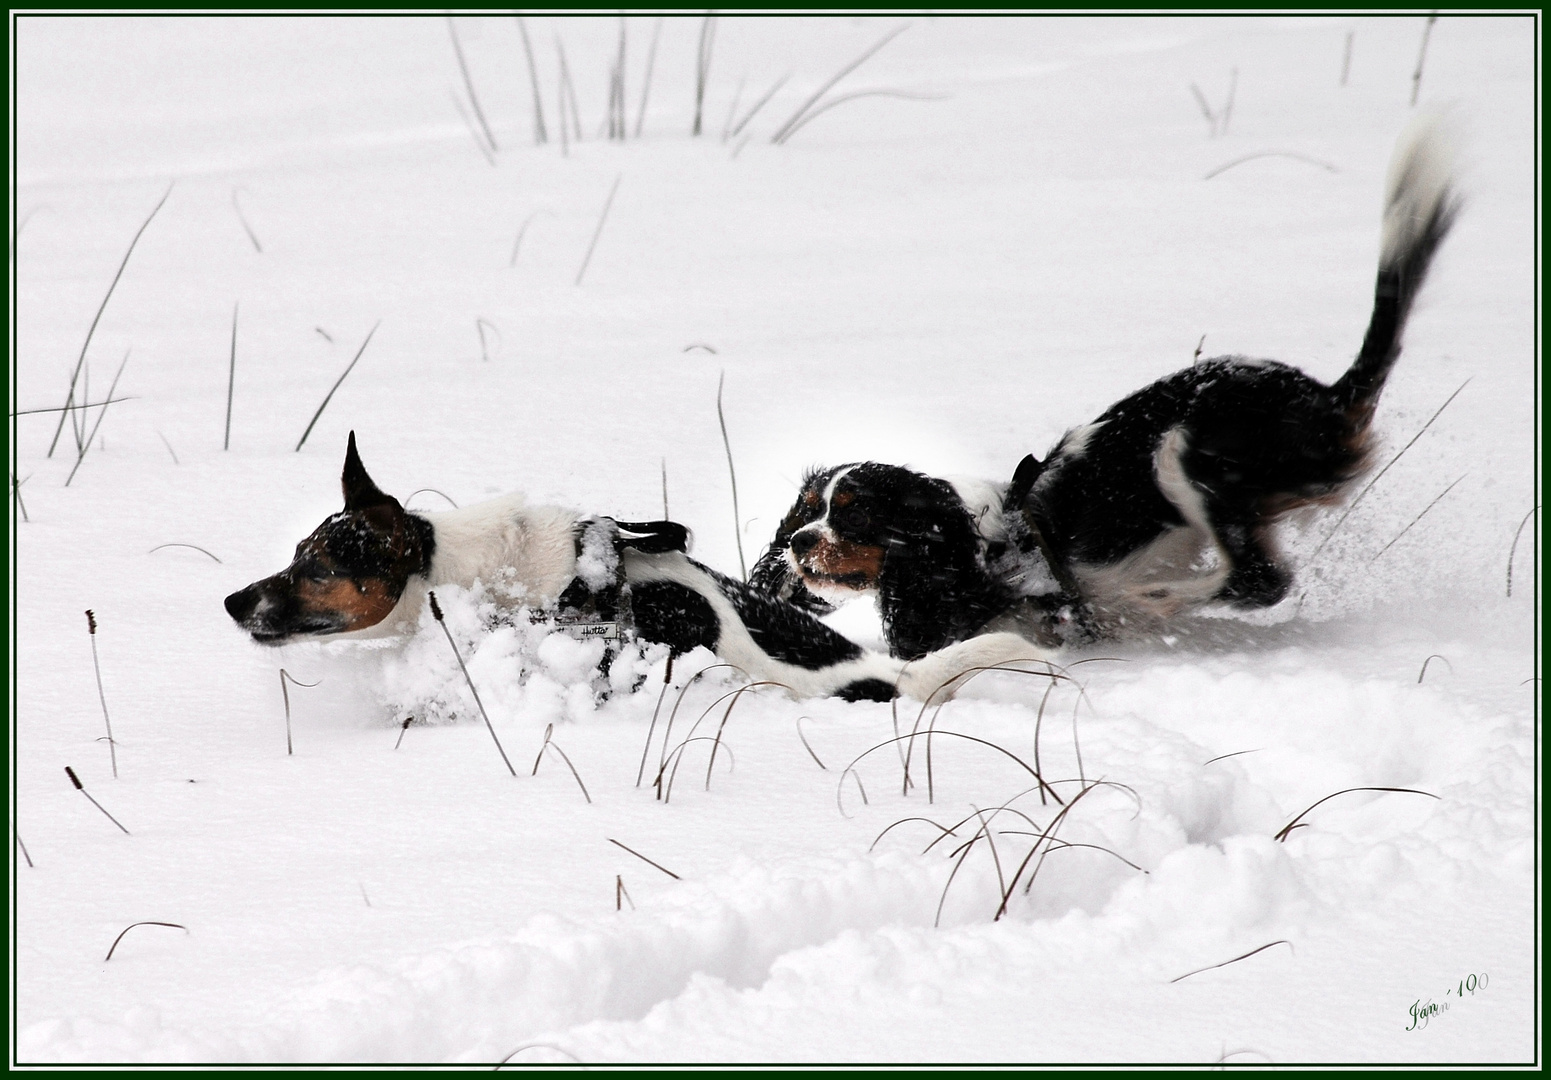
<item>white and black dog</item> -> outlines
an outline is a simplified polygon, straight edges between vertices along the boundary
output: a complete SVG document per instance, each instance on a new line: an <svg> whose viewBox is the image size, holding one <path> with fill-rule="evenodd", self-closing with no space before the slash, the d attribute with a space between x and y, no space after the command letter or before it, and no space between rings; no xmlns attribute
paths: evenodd
<svg viewBox="0 0 1551 1080"><path fill-rule="evenodd" d="M756 679L782 684L798 697L833 695L848 699L889 700L902 692L923 701L944 699L958 676L988 665L1042 657L1024 640L1010 634L984 635L911 663L865 650L798 608L709 569L686 555L687 529L668 521L637 524L585 517L564 508L529 505L521 495L509 495L462 509L436 513L409 512L371 480L359 459L352 431L341 476L345 506L298 544L291 565L226 597L225 610L258 644L279 645L300 640L400 636L415 630L427 592L440 585L505 582L520 603L570 619L590 619L621 626L643 640L667 644L675 656L702 645Z"/></svg>
<svg viewBox="0 0 1551 1080"><path fill-rule="evenodd" d="M876 591L891 653L909 659L978 633L1011 629L1047 645L1137 622L1153 623L1210 601L1255 608L1276 604L1292 580L1273 544L1273 525L1294 508L1339 502L1370 463L1373 409L1400 350L1404 326L1433 259L1460 211L1448 141L1431 119L1401 138L1387 180L1374 306L1361 348L1349 370L1328 386L1284 363L1233 356L1208 359L1153 383L1064 435L1043 461L1028 455L1006 485L958 486L895 466L866 462L811 473L751 578L759 588L810 610L827 610L828 598Z"/></svg>

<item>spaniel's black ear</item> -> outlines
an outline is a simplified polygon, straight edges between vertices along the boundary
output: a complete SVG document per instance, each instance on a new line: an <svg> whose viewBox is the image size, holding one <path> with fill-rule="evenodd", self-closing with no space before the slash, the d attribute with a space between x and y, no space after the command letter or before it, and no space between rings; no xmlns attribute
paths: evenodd
<svg viewBox="0 0 1551 1080"><path fill-rule="evenodd" d="M354 431L349 436L346 455L342 473L342 486L346 511L363 510L377 505L396 502L393 498L380 490L365 471L357 451Z"/></svg>
<svg viewBox="0 0 1551 1080"><path fill-rule="evenodd" d="M1044 464L1031 454L1027 454L1016 468L1004 499L1004 507L1020 507L1030 492L1044 469Z"/></svg>

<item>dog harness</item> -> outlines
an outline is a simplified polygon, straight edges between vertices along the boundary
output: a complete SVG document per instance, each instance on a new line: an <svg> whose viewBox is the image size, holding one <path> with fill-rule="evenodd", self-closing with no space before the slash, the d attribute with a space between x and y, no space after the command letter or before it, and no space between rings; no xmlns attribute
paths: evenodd
<svg viewBox="0 0 1551 1080"><path fill-rule="evenodd" d="M577 573L559 597L554 618L558 629L579 640L600 639L611 648L636 637L629 592L620 555L626 548L653 555L673 551L688 552L689 530L672 521L622 522L604 516L579 520L575 533Z"/></svg>

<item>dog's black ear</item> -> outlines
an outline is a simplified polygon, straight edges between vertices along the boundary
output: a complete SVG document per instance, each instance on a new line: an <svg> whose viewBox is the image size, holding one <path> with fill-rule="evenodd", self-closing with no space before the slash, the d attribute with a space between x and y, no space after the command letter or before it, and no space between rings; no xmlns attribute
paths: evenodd
<svg viewBox="0 0 1551 1080"><path fill-rule="evenodd" d="M1044 464L1031 454L1027 454L1016 468L1004 499L1004 507L1020 507L1044 469Z"/></svg>
<svg viewBox="0 0 1551 1080"><path fill-rule="evenodd" d="M346 511L364 510L377 505L396 502L393 498L380 490L365 471L357 451L354 432L350 431L342 476L342 487Z"/></svg>

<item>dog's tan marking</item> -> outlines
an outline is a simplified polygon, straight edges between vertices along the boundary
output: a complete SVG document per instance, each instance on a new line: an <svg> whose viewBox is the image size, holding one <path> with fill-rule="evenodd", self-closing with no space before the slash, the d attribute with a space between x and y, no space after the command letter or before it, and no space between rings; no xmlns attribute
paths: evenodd
<svg viewBox="0 0 1551 1080"><path fill-rule="evenodd" d="M802 568L805 573L829 579L839 579L854 588L876 588L885 550L880 546L865 545L842 540L823 538L802 558Z"/></svg>
<svg viewBox="0 0 1551 1080"><path fill-rule="evenodd" d="M303 612L339 615L345 619L344 631L363 629L378 624L394 610L398 597L386 582L377 578L332 578L319 582L303 580L296 584L296 595Z"/></svg>

